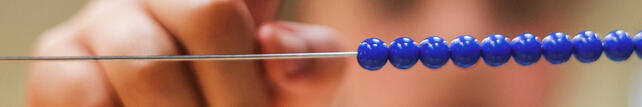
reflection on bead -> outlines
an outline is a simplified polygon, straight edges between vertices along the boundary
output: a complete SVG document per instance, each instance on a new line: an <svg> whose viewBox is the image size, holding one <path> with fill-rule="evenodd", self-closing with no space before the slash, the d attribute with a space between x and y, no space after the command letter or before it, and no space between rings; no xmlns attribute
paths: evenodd
<svg viewBox="0 0 642 107"><path fill-rule="evenodd" d="M639 32L639 33L634 36L633 41L634 46L636 54L637 54L638 58L641 58L642 60L642 31Z"/></svg>
<svg viewBox="0 0 642 107"><path fill-rule="evenodd" d="M561 32L553 32L545 37L542 41L542 53L545 59L552 64L559 64L564 63L568 61L571 55L573 50L573 46L568 35L565 34Z"/></svg>
<svg viewBox="0 0 642 107"><path fill-rule="evenodd" d="M411 39L406 37L402 37L393 41L390 45L390 54L389 59L391 64L395 67L401 69L406 69L410 68L416 64L419 58L419 49L416 43Z"/></svg>
<svg viewBox="0 0 642 107"><path fill-rule="evenodd" d="M420 43L420 59L424 66L425 66L432 69L436 69L441 67L447 63L450 57L450 53L447 42L441 38L436 36L432 36L425 39Z"/></svg>
<svg viewBox="0 0 642 107"><path fill-rule="evenodd" d="M511 48L510 44L509 39L504 36L500 34L492 34L494 35L490 35L482 40L481 47L481 52L484 62L493 67L495 67L500 66L504 64L510 59L511 53Z"/></svg>
<svg viewBox="0 0 642 107"><path fill-rule="evenodd" d="M599 59L603 51L602 42L597 34L591 31L584 31L579 33L572 39L572 43L574 48L574 55L577 60L583 63L590 63L595 61Z"/></svg>
<svg viewBox="0 0 642 107"><path fill-rule="evenodd" d="M607 57L613 61L619 62L628 59L632 53L634 48L632 41L628 33L622 30L611 31L607 36L605 36L603 45L604 47L604 51Z"/></svg>
<svg viewBox="0 0 642 107"><path fill-rule="evenodd" d="M519 35L511 41L512 55L514 60L519 64L525 66L527 66L535 63L540 59L541 55L541 45L539 39L534 35L529 33L525 33Z"/></svg>
<svg viewBox="0 0 642 107"><path fill-rule="evenodd" d="M359 64L365 69L370 70L372 71L381 69L386 63L388 59L389 51L389 50L387 46L384 42L379 39L375 38L369 38L360 43L360 44L357 51L358 51L357 59Z"/></svg>
<svg viewBox="0 0 642 107"><path fill-rule="evenodd" d="M463 35L458 37L451 42L451 57L454 64L462 68L466 68L470 67L475 64L479 60L481 52L481 48L476 39L472 37L467 35Z"/></svg>

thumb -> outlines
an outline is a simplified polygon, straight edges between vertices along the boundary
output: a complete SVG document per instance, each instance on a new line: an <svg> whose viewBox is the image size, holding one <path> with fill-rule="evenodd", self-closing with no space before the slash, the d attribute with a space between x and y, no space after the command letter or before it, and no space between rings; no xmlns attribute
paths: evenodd
<svg viewBox="0 0 642 107"><path fill-rule="evenodd" d="M345 70L346 64L346 60L342 58L325 58L323 59L298 59L276 60L265 60L264 65L268 78L275 89L276 104L280 106L303 106L301 105L294 105L298 102L300 104L313 104L317 103L321 105L328 104L324 101L330 100L332 94ZM305 24L285 22L273 22L266 24L259 29L259 37L260 47L262 53L291 53L314 52L330 52L343 51L341 39L338 39L337 34L332 30L326 27L317 26ZM287 101L294 104L288 104L281 101Z"/></svg>

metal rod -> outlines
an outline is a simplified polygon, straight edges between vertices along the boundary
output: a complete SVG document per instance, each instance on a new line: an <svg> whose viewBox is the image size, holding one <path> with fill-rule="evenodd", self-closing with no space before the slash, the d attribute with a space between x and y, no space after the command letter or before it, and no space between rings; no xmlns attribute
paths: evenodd
<svg viewBox="0 0 642 107"><path fill-rule="evenodd" d="M180 61L203 60L253 60L276 59L292 59L315 58L328 58L345 57L356 56L358 52L323 52L321 53L293 53L271 54L243 54L221 55L188 55L166 56L0 56L0 61L65 61L88 60L110 60L114 61L131 60L162 61Z"/></svg>

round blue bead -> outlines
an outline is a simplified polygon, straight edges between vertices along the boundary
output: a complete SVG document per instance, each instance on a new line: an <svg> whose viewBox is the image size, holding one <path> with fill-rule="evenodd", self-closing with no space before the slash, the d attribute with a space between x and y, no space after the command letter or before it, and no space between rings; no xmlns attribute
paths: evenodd
<svg viewBox="0 0 642 107"><path fill-rule="evenodd" d="M382 40L375 38L369 38L360 43L360 44L357 51L358 52L357 59L359 64L365 69L370 70L372 71L381 69L386 63L388 59L389 51L388 47L387 46Z"/></svg>
<svg viewBox="0 0 642 107"><path fill-rule="evenodd" d="M534 35L529 33L525 33L519 35L511 41L511 46L513 58L517 63L521 65L526 66L536 63L540 58L541 56L541 45L539 39Z"/></svg>
<svg viewBox="0 0 642 107"><path fill-rule="evenodd" d="M452 41L451 48L451 57L454 64L462 68L466 68L470 67L475 64L476 64L479 59L481 55L481 48L476 39L472 37L467 35L463 35L458 37Z"/></svg>
<svg viewBox="0 0 642 107"><path fill-rule="evenodd" d="M638 58L641 58L642 60L642 32L641 30L638 34L637 33L635 37L634 35L633 42L635 48L635 51L638 56Z"/></svg>
<svg viewBox="0 0 642 107"><path fill-rule="evenodd" d="M559 64L567 62L570 58L571 55L573 51L573 44L572 44L568 35L561 32L553 32L545 37L542 41L542 55L543 53L545 59L552 64Z"/></svg>
<svg viewBox="0 0 642 107"><path fill-rule="evenodd" d="M410 68L416 64L419 58L419 49L416 43L411 39L406 37L402 37L393 41L390 45L390 54L389 59L391 64L395 67L401 69L406 69Z"/></svg>
<svg viewBox="0 0 642 107"><path fill-rule="evenodd" d="M574 55L577 60L583 63L590 63L595 61L599 59L603 51L602 42L596 33L595 33L591 31L584 31L579 33L578 33L571 41L574 47Z"/></svg>
<svg viewBox="0 0 642 107"><path fill-rule="evenodd" d="M492 34L494 35L490 35L482 40L481 45L481 52L484 62L493 67L496 67L504 64L510 59L511 53L511 48L510 44L509 39L504 36L500 34Z"/></svg>
<svg viewBox="0 0 642 107"><path fill-rule="evenodd" d="M628 59L631 55L634 49L633 43L628 33L622 30L611 31L607 36L605 36L603 45L606 56L613 61L619 62Z"/></svg>
<svg viewBox="0 0 642 107"><path fill-rule="evenodd" d="M432 36L425 39L420 43L420 59L423 64L427 67L432 69L436 69L441 67L447 63L450 57L450 53L447 42L441 38L436 36Z"/></svg>

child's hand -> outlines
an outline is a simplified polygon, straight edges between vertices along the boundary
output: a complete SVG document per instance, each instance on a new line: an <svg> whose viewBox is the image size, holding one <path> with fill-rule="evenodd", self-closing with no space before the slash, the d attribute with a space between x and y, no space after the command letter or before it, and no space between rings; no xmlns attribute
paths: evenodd
<svg viewBox="0 0 642 107"><path fill-rule="evenodd" d="M201 106L208 105L220 107L267 106L274 104L285 104L279 101L292 99L317 101L327 100L338 82L346 64L342 59L306 59L302 60L233 61L188 61L184 62L162 61L79 61L57 62L37 62L32 65L29 80L29 105L34 106L148 106L156 107L163 106ZM38 43L35 55L40 56L99 56L184 55L275 53L343 51L339 48L341 43L333 31L325 27L283 22L268 22L274 14L278 1L274 0L183 0L97 0L89 5L75 17L58 27L46 33ZM318 99L305 99L306 95Z"/></svg>

